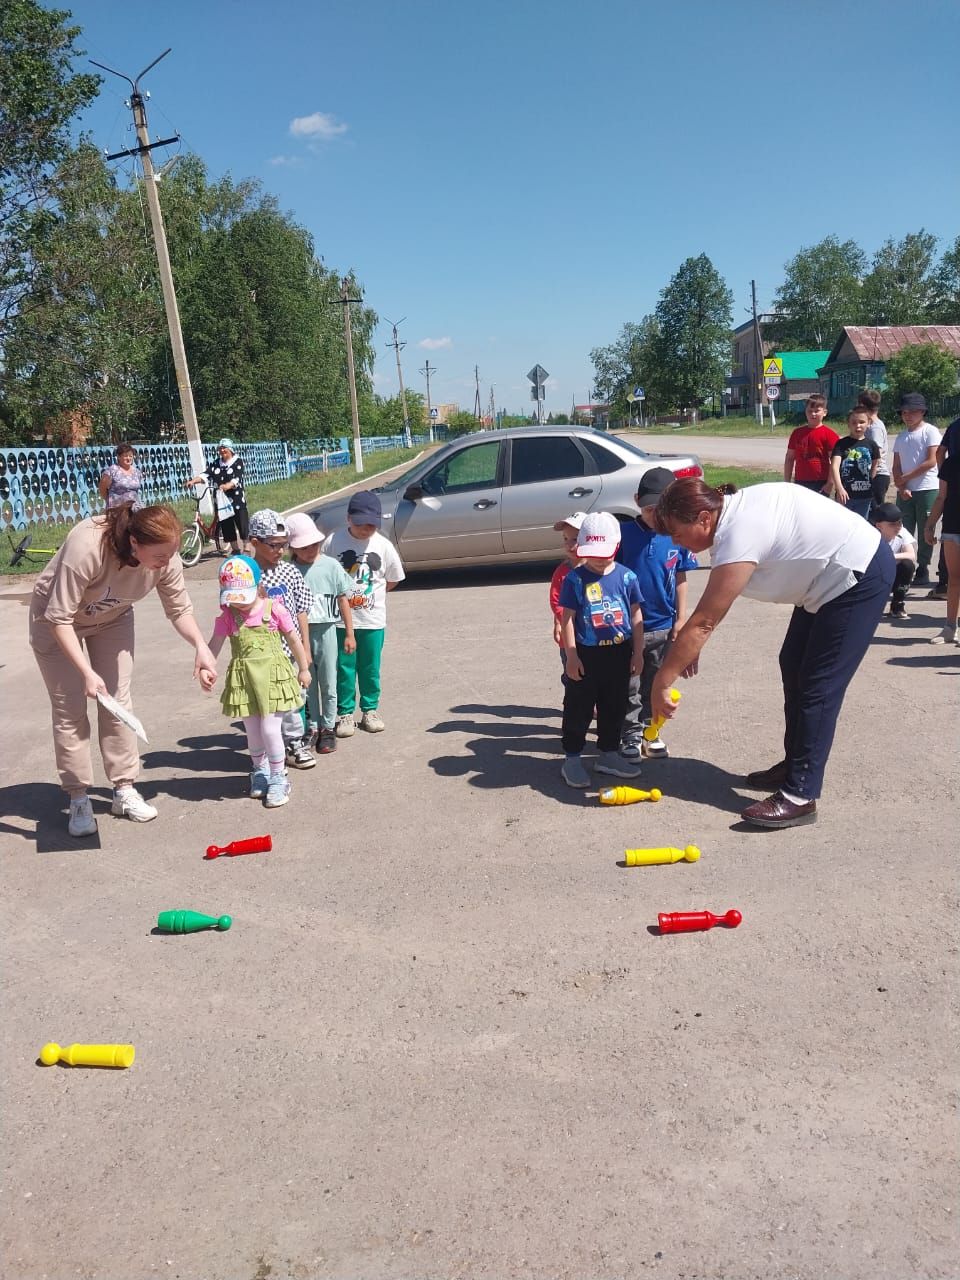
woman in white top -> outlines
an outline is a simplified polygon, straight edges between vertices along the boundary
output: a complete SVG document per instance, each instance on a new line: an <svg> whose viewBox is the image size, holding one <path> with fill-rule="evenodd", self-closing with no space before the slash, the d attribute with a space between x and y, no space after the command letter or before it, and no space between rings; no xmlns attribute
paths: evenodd
<svg viewBox="0 0 960 1280"><path fill-rule="evenodd" d="M652 713L672 717L676 710L667 693L678 676L695 674L701 650L738 596L795 605L779 657L784 693L785 729L783 760L771 768L748 775L750 785L778 788L766 799L748 807L740 816L753 825L776 828L816 821L817 802L843 696L868 647L894 582L894 557L877 529L839 504L828 504L801 486L782 483L762 484L735 493L732 486L711 489L698 478L676 480L664 493L657 507L657 529L694 553L711 548L711 575L702 597L665 658L652 689Z"/></svg>

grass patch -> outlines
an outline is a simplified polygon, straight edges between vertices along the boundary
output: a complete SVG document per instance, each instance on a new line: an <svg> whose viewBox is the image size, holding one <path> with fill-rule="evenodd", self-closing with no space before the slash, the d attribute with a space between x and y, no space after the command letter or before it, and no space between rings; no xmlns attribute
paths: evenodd
<svg viewBox="0 0 960 1280"><path fill-rule="evenodd" d="M702 464L704 469L704 479L708 485L717 486L731 482L741 489L759 483L783 482L782 470L775 471L733 466L716 466L709 464Z"/></svg>
<svg viewBox="0 0 960 1280"><path fill-rule="evenodd" d="M361 480L367 480L376 485L376 475L405 463L411 463L421 449L399 449L370 454L365 460L364 476L359 476L353 467L341 468L325 473L319 472L299 473L291 478L260 485L249 485L246 489L247 505L250 512L267 507L283 511L319 498ZM26 533L31 534L31 546L54 551L60 548L74 524L47 526L37 525L24 530L13 530L0 539L0 575L16 576L39 573L50 557L38 553L35 558L22 561L15 567L10 567L13 550ZM190 498L169 502L185 525L193 522L195 506Z"/></svg>

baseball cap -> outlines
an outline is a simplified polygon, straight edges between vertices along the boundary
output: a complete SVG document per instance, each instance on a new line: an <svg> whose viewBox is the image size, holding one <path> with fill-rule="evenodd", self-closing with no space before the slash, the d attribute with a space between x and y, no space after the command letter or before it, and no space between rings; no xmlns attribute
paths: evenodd
<svg viewBox="0 0 960 1280"><path fill-rule="evenodd" d="M871 514L871 521L875 524L880 522L889 523L894 523L902 521L902 511L895 503L887 502L876 506Z"/></svg>
<svg viewBox="0 0 960 1280"><path fill-rule="evenodd" d="M577 511L557 522L553 527L555 531L561 531L565 526L569 526L578 531L579 531L583 522L587 514L581 511Z"/></svg>
<svg viewBox="0 0 960 1280"><path fill-rule="evenodd" d="M927 411L927 404L925 397L920 393L915 392L902 394L897 410L914 410Z"/></svg>
<svg viewBox="0 0 960 1280"><path fill-rule="evenodd" d="M644 474L639 482L636 498L637 505L641 507L655 505L669 485L673 483L676 477L672 471L663 467L653 467Z"/></svg>
<svg viewBox="0 0 960 1280"><path fill-rule="evenodd" d="M229 438L220 438L217 447L220 448L227 448L233 452L235 449L233 441Z"/></svg>
<svg viewBox="0 0 960 1280"><path fill-rule="evenodd" d="M252 558L242 555L235 555L222 562L218 575L220 592L220 601L222 605L238 604L242 605L251 604L256 600L261 576L260 566Z"/></svg>
<svg viewBox="0 0 960 1280"><path fill-rule="evenodd" d="M607 512L591 512L584 517L579 532L577 547L582 557L587 558L593 557L598 558L613 557L621 540L620 526L616 517Z"/></svg>
<svg viewBox="0 0 960 1280"><path fill-rule="evenodd" d="M347 514L353 523L359 525L372 524L379 528L382 520L382 510L379 496L373 491L365 490L354 493L350 498L347 510Z"/></svg>
<svg viewBox="0 0 960 1280"><path fill-rule="evenodd" d="M285 523L291 548L301 548L322 542L324 537L310 516L304 513L293 513L286 518Z"/></svg>
<svg viewBox="0 0 960 1280"><path fill-rule="evenodd" d="M287 537L287 529L282 517L275 511L271 509L262 509L252 514L249 523L249 537L264 541L273 537Z"/></svg>

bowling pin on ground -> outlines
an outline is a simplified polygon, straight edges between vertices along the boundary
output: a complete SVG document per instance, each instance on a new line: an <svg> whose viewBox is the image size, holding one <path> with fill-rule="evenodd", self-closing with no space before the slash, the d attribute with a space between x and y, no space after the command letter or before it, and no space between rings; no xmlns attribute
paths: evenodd
<svg viewBox="0 0 960 1280"><path fill-rule="evenodd" d="M662 792L655 787L648 791L626 786L617 786L601 791L598 796L600 804L607 806L613 806L626 805L645 801L658 802L662 797Z"/></svg>
<svg viewBox="0 0 960 1280"><path fill-rule="evenodd" d="M115 1044L73 1044L65 1048L52 1042L44 1045L39 1054L40 1061L45 1065L53 1065L58 1062L73 1066L128 1068L134 1063L135 1049L133 1045Z"/></svg>
<svg viewBox="0 0 960 1280"><path fill-rule="evenodd" d="M191 933L213 929L225 931L231 927L232 918L228 915L217 917L188 910L177 909L159 912L157 920L157 929L164 933L179 934Z"/></svg>
<svg viewBox="0 0 960 1280"><path fill-rule="evenodd" d="M731 928L739 927L743 917L738 910L732 909L719 916L709 911L659 913L658 922L661 934L700 931L707 930L719 925Z"/></svg>
<svg viewBox="0 0 960 1280"><path fill-rule="evenodd" d="M222 855L230 857L246 854L258 853L272 850L272 839L270 835L266 835L232 842L226 846L221 847L212 845L207 848L205 859L213 859Z"/></svg>
<svg viewBox="0 0 960 1280"><path fill-rule="evenodd" d="M674 847L667 847L636 849L628 849L624 851L624 859L627 867L671 864L683 860L689 862L696 862L701 856L699 848L691 845L681 849Z"/></svg>

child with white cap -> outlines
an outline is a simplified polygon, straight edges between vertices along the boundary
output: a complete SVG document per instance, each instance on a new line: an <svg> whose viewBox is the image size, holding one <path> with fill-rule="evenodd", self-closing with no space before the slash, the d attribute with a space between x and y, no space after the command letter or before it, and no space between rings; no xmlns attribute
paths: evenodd
<svg viewBox="0 0 960 1280"><path fill-rule="evenodd" d="M282 602L262 595L260 566L248 556L234 556L223 562L219 570L220 610L208 647L216 658L228 637L231 643L231 659L221 700L222 709L229 719L243 719L253 767L250 777L250 797L263 798L267 808L279 807L287 803L291 788L286 774L281 724L284 713L301 705L300 688L307 689L311 682L309 660L292 617ZM281 647L280 634L284 635L297 663L296 677ZM200 674L201 685L208 691L212 688L217 674L209 670Z"/></svg>
<svg viewBox="0 0 960 1280"><path fill-rule="evenodd" d="M308 614L309 645L314 677L307 694L307 727L310 743L315 742L319 754L329 754L336 749L338 643L337 626L342 620L344 629L343 652L351 654L357 650L349 599L354 587L353 581L338 561L322 553L323 534L309 515L295 512L285 518L293 564L301 572L313 598L313 604Z"/></svg>
<svg viewBox="0 0 960 1280"><path fill-rule="evenodd" d="M591 783L581 757L594 707L597 715L598 772L622 778L637 778L642 766L619 755L621 729L627 707L630 676L640 674L643 664L643 602L637 575L614 560L621 539L618 519L606 511L586 514L578 532L577 551L581 563L566 575L560 589L559 603L563 608L560 638L567 657L562 729L565 758L560 775L570 787L585 788Z"/></svg>
<svg viewBox="0 0 960 1280"><path fill-rule="evenodd" d="M564 547L564 559L558 564L551 577L549 592L550 607L554 617L553 632L554 642L559 646L563 670L562 683L566 683L565 669L566 657L562 644L561 631L563 610L559 602L559 595L562 582L570 571L579 561L577 549L577 537L586 512L575 512L554 524L554 530L561 534Z"/></svg>

